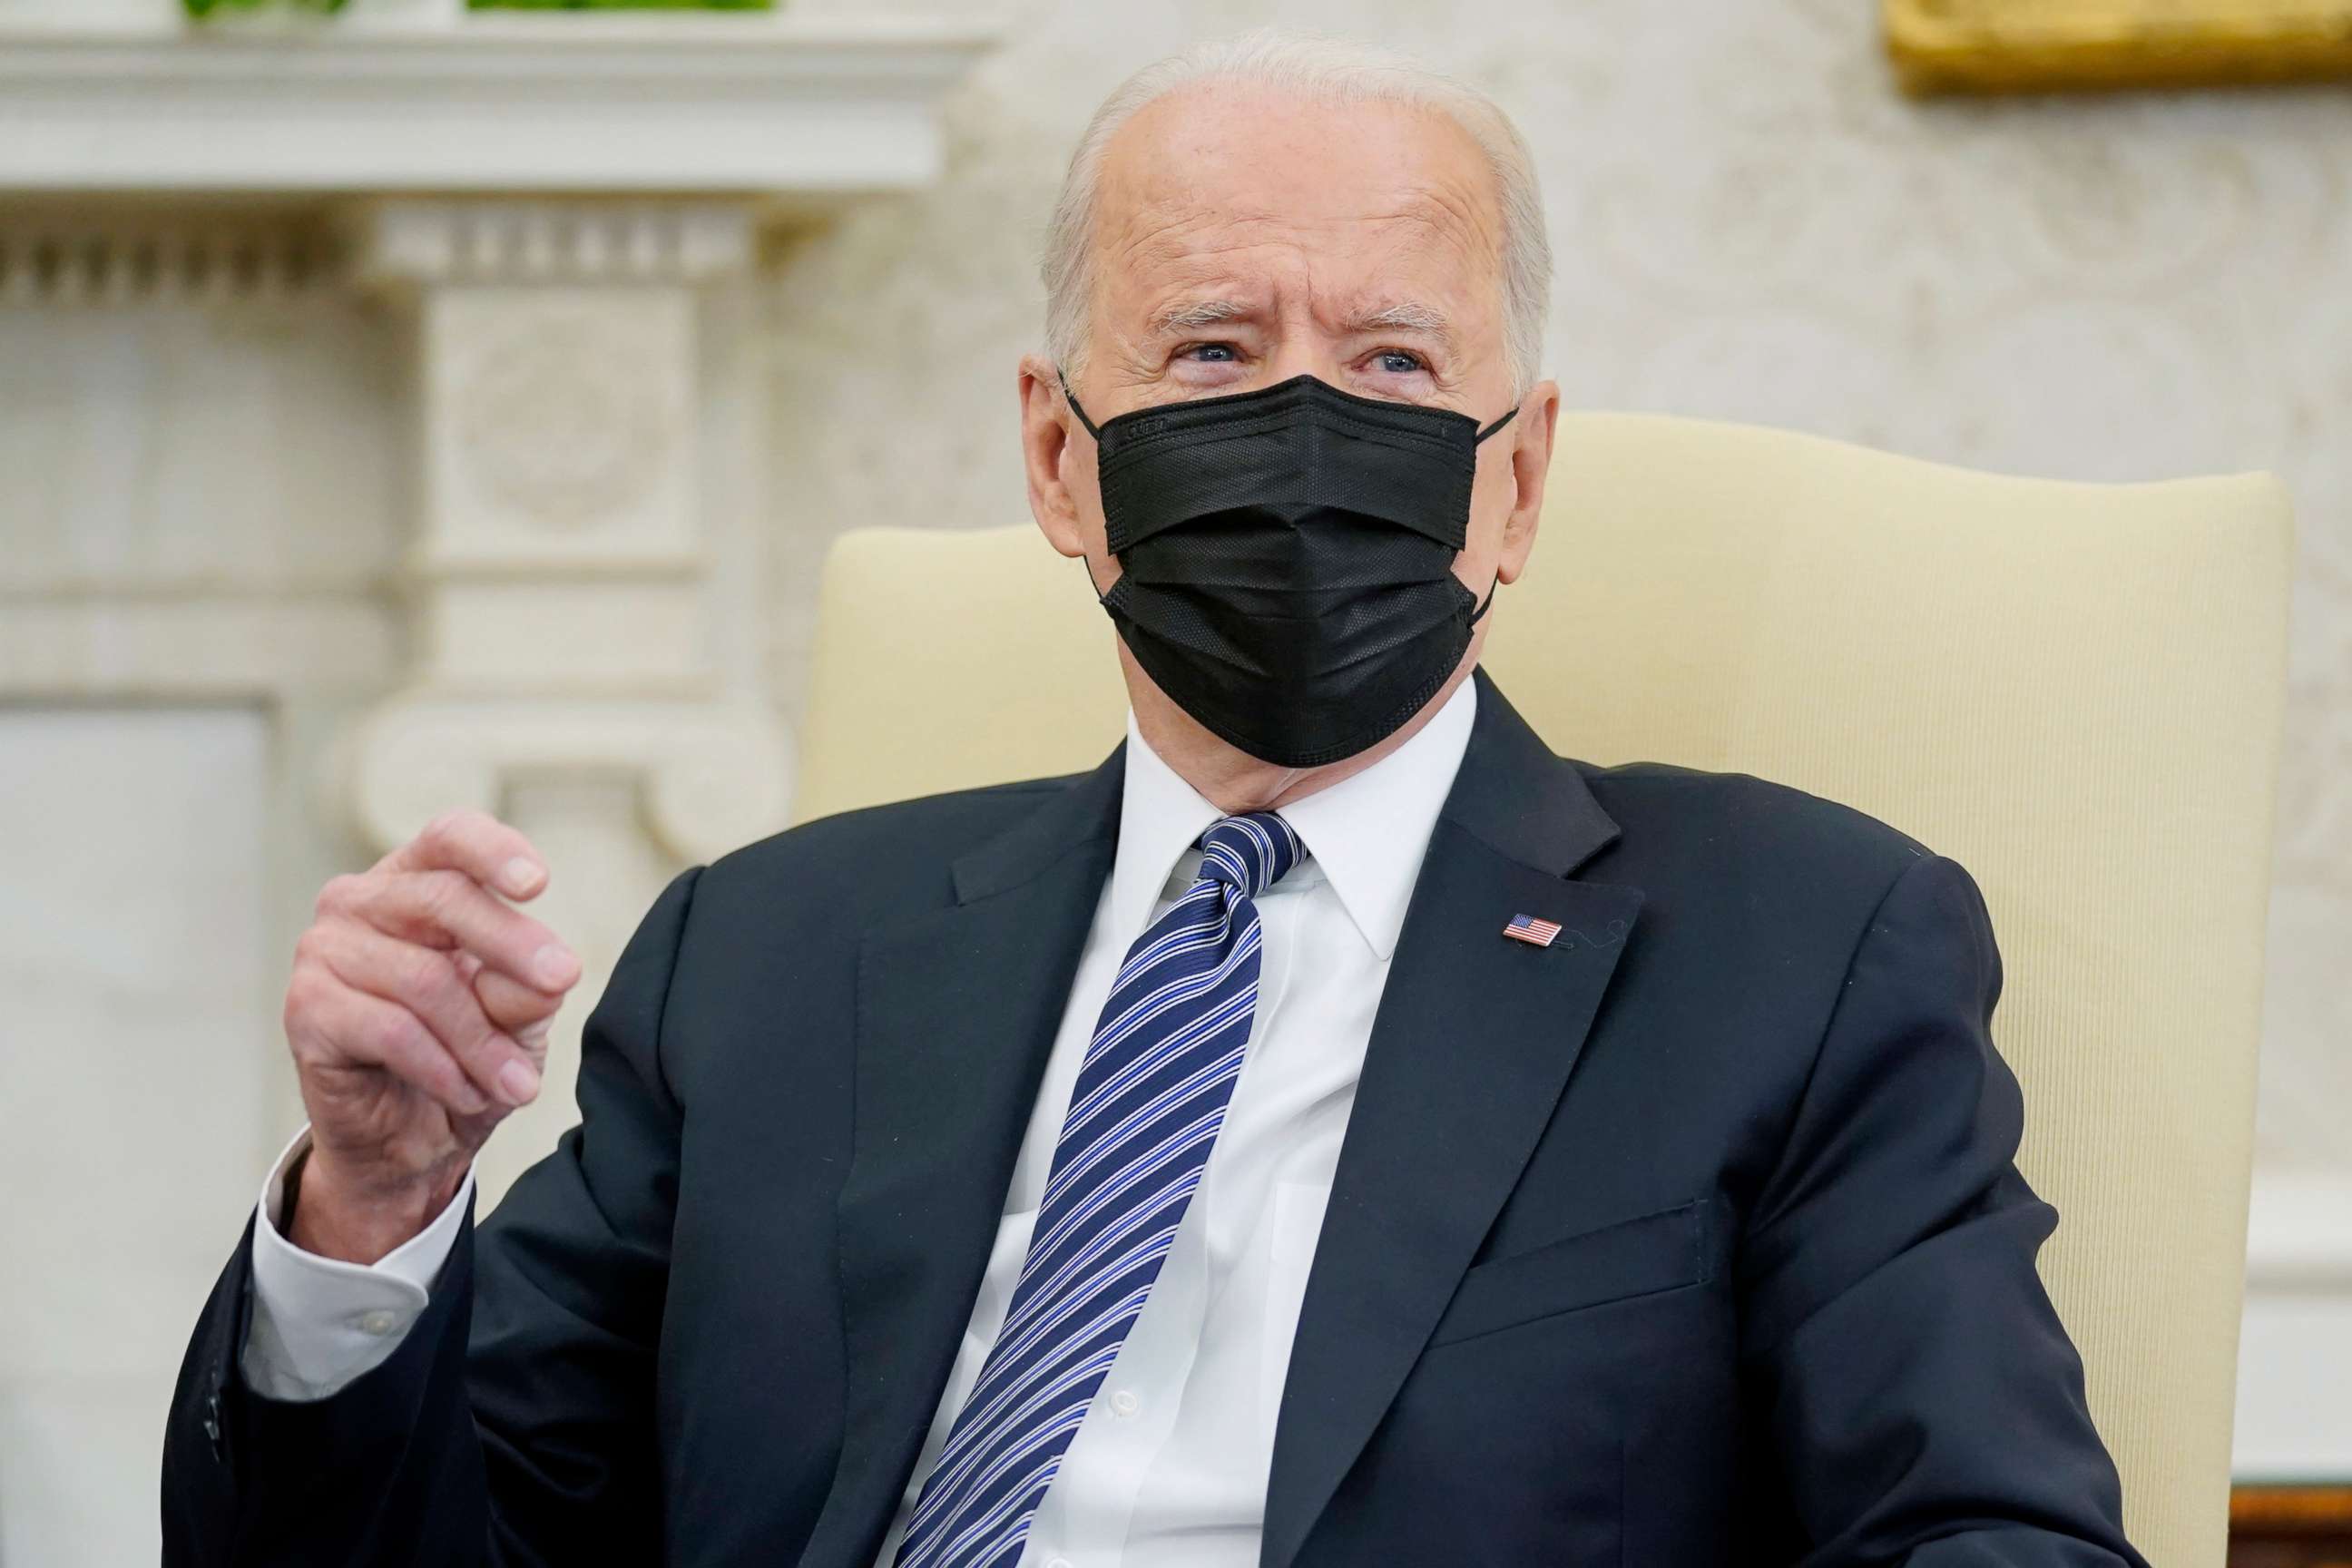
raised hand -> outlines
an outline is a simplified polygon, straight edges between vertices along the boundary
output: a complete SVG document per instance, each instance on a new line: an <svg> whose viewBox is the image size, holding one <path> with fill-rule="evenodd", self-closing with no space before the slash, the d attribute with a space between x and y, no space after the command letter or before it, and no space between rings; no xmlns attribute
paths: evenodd
<svg viewBox="0 0 2352 1568"><path fill-rule="evenodd" d="M313 921L299 942L282 1018L313 1131L289 1239L319 1255L372 1263L422 1230L451 1199L476 1153L506 1114L537 1096L552 1016L582 970L577 957L544 926L505 901L535 899L548 881L545 863L520 832L477 811L445 815L366 872L335 878L320 892Z"/></svg>

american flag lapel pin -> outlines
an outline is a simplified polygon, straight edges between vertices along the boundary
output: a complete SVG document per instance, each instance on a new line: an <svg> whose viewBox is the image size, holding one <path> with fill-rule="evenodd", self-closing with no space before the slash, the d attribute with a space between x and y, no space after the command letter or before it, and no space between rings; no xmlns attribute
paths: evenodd
<svg viewBox="0 0 2352 1568"><path fill-rule="evenodd" d="M1514 915L1503 929L1502 934L1508 938L1539 947L1549 947L1563 929L1559 923L1523 913Z"/></svg>

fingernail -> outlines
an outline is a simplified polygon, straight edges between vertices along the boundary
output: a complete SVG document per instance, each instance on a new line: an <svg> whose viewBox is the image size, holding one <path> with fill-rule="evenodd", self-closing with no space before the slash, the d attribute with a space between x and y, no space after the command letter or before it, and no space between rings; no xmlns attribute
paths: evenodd
<svg viewBox="0 0 2352 1568"><path fill-rule="evenodd" d="M569 984L574 974L576 960L567 949L559 944L551 943L543 946L535 952L532 962L533 971L542 984L551 987L561 987Z"/></svg>
<svg viewBox="0 0 2352 1568"><path fill-rule="evenodd" d="M508 1063L498 1074L498 1083L502 1093L511 1105L520 1106L534 1099L540 1088L540 1076L526 1063L517 1059Z"/></svg>
<svg viewBox="0 0 2352 1568"><path fill-rule="evenodd" d="M519 856L509 859L500 870L499 879L501 889L510 895L518 896L530 892L539 882L541 872L536 863L527 858Z"/></svg>

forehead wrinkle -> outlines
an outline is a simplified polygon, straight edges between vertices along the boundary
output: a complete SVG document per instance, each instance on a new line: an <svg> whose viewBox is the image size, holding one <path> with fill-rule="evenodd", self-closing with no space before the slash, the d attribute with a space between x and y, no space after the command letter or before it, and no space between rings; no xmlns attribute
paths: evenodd
<svg viewBox="0 0 2352 1568"><path fill-rule="evenodd" d="M1112 218L1097 228L1097 253L1105 259L1174 262L1271 242L1293 242L1311 233L1365 227L1397 226L1491 253L1495 249L1492 225L1483 220L1478 199L1442 180L1413 179L1380 193L1366 192L1344 208L1312 211L1248 200L1228 193L1207 195L1189 182L1171 189L1139 189L1139 181L1122 181L1117 195L1125 200L1107 199L1102 211Z"/></svg>
<svg viewBox="0 0 2352 1568"><path fill-rule="evenodd" d="M1433 301L1469 308L1489 281L1499 289L1499 258L1494 229L1474 186L1444 178L1412 180L1341 209L1302 213L1207 198L1194 189L1127 190L1132 199L1097 233L1097 300L1124 296L1129 328L1113 333L1138 346L1219 322L1264 319L1280 306L1261 294L1302 290L1302 303L1330 326L1343 331L1415 331L1426 332L1453 359L1465 352L1472 326ZM1344 246L1347 269L1370 265L1377 273L1435 268L1433 277L1391 276L1392 288L1366 289L1324 274L1318 236L1367 228L1378 236L1368 247ZM1349 309L1335 310L1314 297L1337 293L1349 300Z"/></svg>
<svg viewBox="0 0 2352 1568"><path fill-rule="evenodd" d="M1142 108L1105 147L1093 238L1092 289L1166 283L1223 253L1273 243L1314 257L1314 232L1369 226L1391 229L1388 243L1410 252L1448 251L1472 273L1491 273L1501 285L1503 211L1493 165L1461 121L1428 105L1296 103L1296 95L1209 84L1171 93ZM1481 295L1483 277L1429 279L1440 294ZM1328 156L1331 178L1309 179L1304 171ZM1196 275L1192 292L1207 294L1217 283Z"/></svg>
<svg viewBox="0 0 2352 1568"><path fill-rule="evenodd" d="M1490 248L1486 233L1460 208L1428 192L1412 192L1393 205L1381 205L1360 211L1309 214L1193 205L1176 210L1143 208L1132 215L1106 252L1118 257L1180 264L1235 250L1267 246L1299 247L1315 236L1358 229L1388 230L1463 244L1469 248Z"/></svg>
<svg viewBox="0 0 2352 1568"><path fill-rule="evenodd" d="M1100 281L1114 292L1159 297L1160 303L1136 312L1151 331L1263 316L1275 306L1264 296L1298 289L1306 296L1343 292L1354 302L1345 312L1318 309L1317 314L1349 324L1445 331L1452 321L1430 299L1452 297L1457 280L1444 276L1394 279L1402 288L1364 287L1364 279L1324 275L1328 269L1391 275L1401 267L1413 272L1455 250L1465 237L1432 213L1409 210L1319 221L1311 226L1219 215L1216 222L1196 225L1179 219L1132 231L1104 257L1110 263ZM1342 226L1380 226L1391 232L1370 247L1351 247L1327 258L1307 230ZM1400 310L1396 315L1370 319L1388 306Z"/></svg>

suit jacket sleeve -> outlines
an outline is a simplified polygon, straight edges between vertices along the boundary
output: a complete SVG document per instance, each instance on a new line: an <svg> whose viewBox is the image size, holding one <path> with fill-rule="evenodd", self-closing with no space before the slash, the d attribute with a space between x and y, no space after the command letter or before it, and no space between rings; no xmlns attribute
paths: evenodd
<svg viewBox="0 0 2352 1568"><path fill-rule="evenodd" d="M2057 1221L2013 1166L2024 1114L2019 1087L1989 1037L2001 972L1986 909L1971 879L1951 860L1916 859L1893 883L1859 941L1777 1166L1754 1209L1743 1250L1743 1363L1812 1550L1808 1568L1903 1563L1920 1568L2144 1564L2122 1535L2119 1479L2086 1409L2082 1365L2036 1275L2035 1256Z"/></svg>
<svg viewBox="0 0 2352 1568"><path fill-rule="evenodd" d="M519 1181L478 1237L469 1215L425 1310L391 1358L330 1398L302 1404L269 1399L245 1386L236 1366L249 1313L251 1226L207 1302L185 1357L168 1419L163 1468L163 1561L167 1565L356 1564L536 1567L564 1563L657 1561L660 1507L654 1443L653 1383L675 1196L679 1115L661 1063L661 1020L698 871L687 871L661 895L627 947L584 1031L577 1092L583 1121Z"/></svg>

